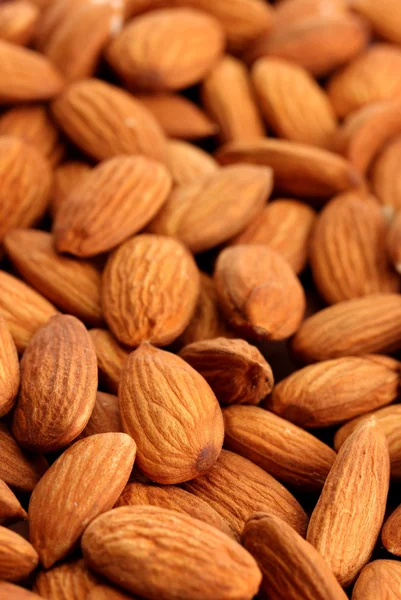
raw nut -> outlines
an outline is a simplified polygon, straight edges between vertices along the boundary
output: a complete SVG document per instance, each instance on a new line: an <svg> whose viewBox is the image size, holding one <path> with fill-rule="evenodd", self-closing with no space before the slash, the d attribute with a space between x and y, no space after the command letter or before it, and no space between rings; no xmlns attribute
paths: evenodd
<svg viewBox="0 0 401 600"><path fill-rule="evenodd" d="M222 414L215 395L202 376L178 356L156 348L147 343L142 343L128 358L124 364L118 391L121 417L124 430L134 438L137 444L137 465L142 472L153 481L165 484L172 484L187 481L208 471L218 458L223 443L224 429Z"/></svg>
<svg viewBox="0 0 401 600"><path fill-rule="evenodd" d="M30 2L25 0L17 0L13 2L8 2L0 6L0 39L18 45L28 45L32 37L40 15L38 8Z"/></svg>
<svg viewBox="0 0 401 600"><path fill-rule="evenodd" d="M246 523L242 537L242 542L245 547L255 558L263 574L261 589L268 596L269 600L330 600L346 600L346 595L335 578L332 571L317 551L286 523L278 517L261 513L257 513Z"/></svg>
<svg viewBox="0 0 401 600"><path fill-rule="evenodd" d="M385 511L389 482L389 456L386 438L373 417L361 425L348 439L340 450L327 479L318 502L312 514L307 533L307 539L318 551L332 569L340 584L345 587L354 581L360 571L369 560L379 535Z"/></svg>
<svg viewBox="0 0 401 600"><path fill-rule="evenodd" d="M314 282L321 296L330 304L377 293L399 292L400 288L400 279L391 267L387 257L386 247L387 223L379 203L372 197L364 197L355 193L348 193L332 199L323 209L316 221L310 241L309 256Z"/></svg>
<svg viewBox="0 0 401 600"><path fill-rule="evenodd" d="M15 344L4 319L0 314L0 415L1 417L8 413L12 408L15 402L20 383L20 370L18 356Z"/></svg>
<svg viewBox="0 0 401 600"><path fill-rule="evenodd" d="M174 184L179 186L191 183L199 178L208 176L215 172L219 167L214 158L201 149L194 145L178 140L169 140L167 144L167 154L166 163L172 176Z"/></svg>
<svg viewBox="0 0 401 600"><path fill-rule="evenodd" d="M82 161L69 161L62 164L55 169L54 174L53 188L51 198L50 211L54 219L60 207L68 197L75 187L82 182L87 174L90 173L91 169L90 165Z"/></svg>
<svg viewBox="0 0 401 600"><path fill-rule="evenodd" d="M45 297L65 312L74 315L90 325L97 325L102 324L103 320L100 301L101 281L100 271L89 261L81 261L57 254L54 248L54 237L49 233L42 231L30 229L14 229L6 234L4 241L4 247L12 263L26 281Z"/></svg>
<svg viewBox="0 0 401 600"><path fill-rule="evenodd" d="M56 308L42 296L20 280L6 272L0 270L0 315L2 315L12 336L18 351L22 353L28 345L32 337L39 328L46 324L51 317L57 312Z"/></svg>
<svg viewBox="0 0 401 600"><path fill-rule="evenodd" d="M27 514L21 505L19 501L12 491L3 480L0 479L0 524L1 524L24 520L27 518Z"/></svg>
<svg viewBox="0 0 401 600"><path fill-rule="evenodd" d="M214 278L218 298L225 317L233 329L252 339L279 340L287 338L296 332L303 318L305 307L305 299L304 290L289 264L278 253L266 246L256 245L238 245L227 248L220 253L216 263Z"/></svg>
<svg viewBox="0 0 401 600"><path fill-rule="evenodd" d="M165 137L159 125L145 106L124 90L97 79L85 79L69 85L53 103L52 108L53 114L60 127L82 151L99 161L121 154L143 154L148 157L163 161L165 157L166 147Z"/></svg>
<svg viewBox="0 0 401 600"><path fill-rule="evenodd" d="M400 375L401 373L401 362L394 358L393 357L381 354L367 354L362 356L373 362L386 367L392 370Z"/></svg>
<svg viewBox="0 0 401 600"><path fill-rule="evenodd" d="M111 331L120 342L132 347L139 345L143 340L158 345L166 345L178 337L189 323L194 311L199 293L199 272L192 256L178 240L162 236L142 234L132 238L119 246L109 257L103 275L102 303L105 319Z"/></svg>
<svg viewBox="0 0 401 600"><path fill-rule="evenodd" d="M301 535L305 534L307 523L307 517L301 506L288 490L269 474L253 463L245 458L227 450L222 450L219 459L209 472L204 475L184 484L184 489L194 494L208 503L228 522L237 536L241 536L246 521L256 512L264 512L281 518L292 527Z"/></svg>
<svg viewBox="0 0 401 600"><path fill-rule="evenodd" d="M344 301L319 311L304 321L292 341L293 352L304 362L320 361L344 356L348 356L379 352L389 353L401 347L401 296L397 294L376 294L370 296Z"/></svg>
<svg viewBox="0 0 401 600"><path fill-rule="evenodd" d="M36 593L31 592L26 589L8 582L0 582L0 600L42 600Z"/></svg>
<svg viewBox="0 0 401 600"><path fill-rule="evenodd" d="M252 79L261 111L268 125L282 138L302 143L325 147L329 147L329 142L337 126L337 120L327 95L306 70L297 64L282 59L265 57L257 61L252 67Z"/></svg>
<svg viewBox="0 0 401 600"><path fill-rule="evenodd" d="M397 556L401 556L401 539L400 535L401 515L401 505L397 507L387 519L384 524L381 537L383 545L388 552Z"/></svg>
<svg viewBox="0 0 401 600"><path fill-rule="evenodd" d="M99 585L94 588L88 595L84 600L138 600L131 595L127 595L121 591L111 587L107 585Z"/></svg>
<svg viewBox="0 0 401 600"><path fill-rule="evenodd" d="M401 209L401 179L399 175L399 166L401 159L401 134L393 138L382 150L378 155L374 161L370 173L370 179L373 191L379 200L385 207L389 204L389 207L397 210Z"/></svg>
<svg viewBox="0 0 401 600"><path fill-rule="evenodd" d="M82 559L76 561L59 565L49 570L40 572L36 577L33 588L41 597L50 600L85 600L92 589L96 587L98 583L97 579L89 570L85 564L84 560Z"/></svg>
<svg viewBox="0 0 401 600"><path fill-rule="evenodd" d="M20 581L26 578L36 567L38 563L38 555L32 545L21 536L13 531L0 525L0 579L10 581Z"/></svg>
<svg viewBox="0 0 401 600"><path fill-rule="evenodd" d="M271 368L259 350L242 339L228 339L224 337L217 338L195 342L186 346L180 351L179 356L183 359L204 377L214 392L221 405L240 404L257 404L272 391L274 383L273 374Z"/></svg>
<svg viewBox="0 0 401 600"><path fill-rule="evenodd" d="M226 55L215 65L202 82L201 94L203 105L220 127L219 138L223 142L264 137L264 126L260 115L247 69L242 62L233 57Z"/></svg>
<svg viewBox="0 0 401 600"><path fill-rule="evenodd" d="M35 488L31 496L28 512L30 541L38 552L42 564L47 569L70 552L88 525L95 517L111 508L119 497L129 478L135 458L136 446L132 438L122 433L106 433L91 436L74 444L64 452L51 466Z"/></svg>
<svg viewBox="0 0 401 600"><path fill-rule="evenodd" d="M106 393L98 391L96 395L96 401L89 420L85 428L81 434L81 437L87 437L95 434L113 432L123 432L120 414L118 398L116 396Z"/></svg>
<svg viewBox="0 0 401 600"><path fill-rule="evenodd" d="M397 212L388 229L387 244L387 249L389 258L394 267L399 274L401 274L401 211Z"/></svg>
<svg viewBox="0 0 401 600"><path fill-rule="evenodd" d="M352 8L366 18L373 29L379 36L396 44L401 44L401 10L398 0L382 0L379 4L373 0L352 0Z"/></svg>
<svg viewBox="0 0 401 600"><path fill-rule="evenodd" d="M171 8L162 10L156 10L132 20L112 41L106 49L106 58L112 67L127 85L135 89L154 91L166 91L183 89L201 81L222 54L225 42L224 33L218 21L206 13L188 8Z"/></svg>
<svg viewBox="0 0 401 600"><path fill-rule="evenodd" d="M401 564L395 560L375 560L364 567L359 576L353 589L352 600L397 600L401 586Z"/></svg>
<svg viewBox="0 0 401 600"><path fill-rule="evenodd" d="M255 218L260 214L271 193L273 182L273 174L271 169L246 165L235 165L217 170L209 176L203 177L173 190L167 201L148 228L154 233L178 238L194 253L206 251L226 241L241 231Z"/></svg>
<svg viewBox="0 0 401 600"><path fill-rule="evenodd" d="M225 447L252 461L278 479L303 491L312 491L321 490L336 457L335 452L317 438L302 429L262 408L251 406L232 406L223 410L225 429Z"/></svg>
<svg viewBox="0 0 401 600"><path fill-rule="evenodd" d="M274 185L276 190L300 197L323 199L353 188L358 187L362 184L361 176L352 164L336 154L320 148L280 139L263 138L263 139L229 143L219 149L217 153L217 158L222 165L242 162L271 167L274 173Z"/></svg>
<svg viewBox="0 0 401 600"><path fill-rule="evenodd" d="M310 237L316 216L315 211L305 203L290 199L277 199L266 206L261 214L256 217L243 231L231 240L230 244L262 244L268 246L280 254L292 267L297 274L303 271L307 263Z"/></svg>
<svg viewBox="0 0 401 600"><path fill-rule="evenodd" d="M115 505L116 507L125 506L148 505L174 510L205 522L219 529L229 536L233 535L232 529L225 520L208 503L194 495L184 490L174 486L160 486L145 484L137 482L128 484Z"/></svg>
<svg viewBox="0 0 401 600"><path fill-rule="evenodd" d="M6 136L0 138L0 177L1 181L0 198L0 242L7 231L17 227L27 227L32 225L42 218L46 210L50 192L51 178L51 173L48 163L36 149L16 137Z"/></svg>
<svg viewBox="0 0 401 600"><path fill-rule="evenodd" d="M23 491L30 492L34 489L48 467L46 460L43 457L31 455L24 452L19 446L4 423L0 423L0 478L8 485Z"/></svg>
<svg viewBox="0 0 401 600"><path fill-rule="evenodd" d="M93 329L89 332L96 351L100 382L105 386L107 390L115 394L118 392L118 386L120 378L120 374L123 364L129 353L125 348L121 347L108 330L102 329Z"/></svg>
<svg viewBox="0 0 401 600"><path fill-rule="evenodd" d="M153 115L160 125L167 136L185 140L194 140L212 136L216 134L218 130L218 126L196 104L185 97L178 94L168 93L157 93L159 94L139 95L138 98L148 109Z"/></svg>
<svg viewBox="0 0 401 600"><path fill-rule="evenodd" d="M335 18L337 15L341 15L347 12L349 8L349 4L348 0L315 0L282 0L275 6L275 13L274 28L277 30L284 27L295 24L308 18L318 16L324 17L331 16Z"/></svg>

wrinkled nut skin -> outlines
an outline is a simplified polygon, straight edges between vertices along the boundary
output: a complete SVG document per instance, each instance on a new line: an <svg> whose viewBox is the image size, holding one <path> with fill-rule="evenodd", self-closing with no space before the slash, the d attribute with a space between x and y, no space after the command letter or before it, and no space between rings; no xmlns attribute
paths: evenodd
<svg viewBox="0 0 401 600"><path fill-rule="evenodd" d="M66 563L54 567L46 571L40 571L35 580L33 587L34 591L44 598L50 598L54 600L63 600L63 598L86 598L90 591L97 586L98 581L94 574L90 572L83 559Z"/></svg>
<svg viewBox="0 0 401 600"><path fill-rule="evenodd" d="M98 391L96 395L96 399L94 407L89 420L85 428L81 434L81 437L88 437L88 436L100 433L117 432L123 432L120 414L118 398L114 395Z"/></svg>
<svg viewBox="0 0 401 600"><path fill-rule="evenodd" d="M16 521L26 520L27 514L14 494L5 482L0 478L0 525L12 523Z"/></svg>
<svg viewBox="0 0 401 600"><path fill-rule="evenodd" d="M0 579L8 581L20 581L28 577L37 566L39 559L37 552L31 544L20 535L11 530L0 525Z"/></svg>
<svg viewBox="0 0 401 600"><path fill-rule="evenodd" d="M401 538L400 534L401 518L401 506L398 506L390 515L385 522L382 531L381 537L382 543L388 552L392 554L397 556L401 556Z"/></svg>
<svg viewBox="0 0 401 600"><path fill-rule="evenodd" d="M4 318L0 314L0 418L8 413L12 408L14 404L19 387L20 381L20 370L17 351L16 347Z"/></svg>
<svg viewBox="0 0 401 600"><path fill-rule="evenodd" d="M361 572L355 584L352 595L352 600L397 600L401 586L401 566L400 562L393 560L374 560L365 567Z"/></svg>
<svg viewBox="0 0 401 600"><path fill-rule="evenodd" d="M99 375L99 380L111 394L118 394L118 386L120 378L120 374L124 361L128 357L129 351L121 346L115 339L108 330L97 328L89 331L89 333L95 348L97 359Z"/></svg>

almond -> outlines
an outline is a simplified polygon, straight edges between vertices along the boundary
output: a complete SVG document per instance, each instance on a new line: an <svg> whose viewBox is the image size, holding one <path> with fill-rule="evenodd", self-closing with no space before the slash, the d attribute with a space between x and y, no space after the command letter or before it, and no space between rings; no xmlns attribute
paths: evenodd
<svg viewBox="0 0 401 600"><path fill-rule="evenodd" d="M387 246L388 255L391 262L398 273L401 273L401 212L397 212L388 229Z"/></svg>
<svg viewBox="0 0 401 600"><path fill-rule="evenodd" d="M24 353L21 363L21 386L13 419L13 433L19 443L26 448L39 452L52 452L67 445L78 436L85 427L91 415L95 402L97 386L97 368L95 351L90 337L83 324L75 317L64 315L58 315L51 318L47 324L36 332Z"/></svg>
<svg viewBox="0 0 401 600"><path fill-rule="evenodd" d="M165 156L165 137L159 125L146 107L128 93L103 81L92 79L86 79L69 85L58 97L52 105L53 114L61 128L81 150L97 160L103 160L121 154L142 154L158 160L163 160Z"/></svg>
<svg viewBox="0 0 401 600"><path fill-rule="evenodd" d="M84 560L81 559L76 561L59 565L47 571L41 571L37 576L34 583L34 591L38 593L42 597L49 600L68 600L69 598L79 600L85 600L92 589L96 587L98 583L97 579L89 570L86 566Z"/></svg>
<svg viewBox="0 0 401 600"><path fill-rule="evenodd" d="M388 205L396 210L401 209L401 179L399 176L399 166L401 158L401 135L397 135L381 150L374 161L370 173L372 188L377 197L384 206Z"/></svg>
<svg viewBox="0 0 401 600"><path fill-rule="evenodd" d="M166 200L171 188L171 178L165 166L158 162L143 156L117 156L103 162L93 169L72 191L57 213L53 227L56 249L60 252L68 252L80 257L88 257L110 250L141 229L154 217Z"/></svg>
<svg viewBox="0 0 401 600"><path fill-rule="evenodd" d="M399 562L394 560L375 560L364 567L359 576L353 589L352 600L397 600L397 596L401 587L401 566Z"/></svg>
<svg viewBox="0 0 401 600"><path fill-rule="evenodd" d="M75 187L83 181L85 177L91 170L90 165L82 161L69 161L62 164L55 169L54 174L53 188L51 198L50 212L54 218L60 207Z"/></svg>
<svg viewBox="0 0 401 600"><path fill-rule="evenodd" d="M83 437L87 437L98 433L119 432L123 431L120 415L119 404L117 396L98 391L96 395L96 401L90 418L86 426L81 435Z"/></svg>
<svg viewBox="0 0 401 600"><path fill-rule="evenodd" d="M131 595L129 596L118 590L107 585L101 585L95 587L87 596L86 600L132 600L134 597Z"/></svg>
<svg viewBox="0 0 401 600"><path fill-rule="evenodd" d="M272 391L274 383L273 374L270 366L256 347L249 344L243 339L227 339L223 336L214 339L198 341L184 347L179 354L183 359L204 377L216 395L220 403L224 405L235 404L257 404Z"/></svg>
<svg viewBox="0 0 401 600"><path fill-rule="evenodd" d="M110 332L104 329L93 329L89 332L95 348L97 358L99 374L99 378L107 390L117 394L120 374L123 364L129 353L127 350L120 346L110 333Z"/></svg>
<svg viewBox="0 0 401 600"><path fill-rule="evenodd" d="M225 447L250 460L280 480L304 491L313 491L321 489L336 457L335 452L325 444L315 437L302 429L262 408L250 406L232 406L223 410L225 429Z"/></svg>
<svg viewBox="0 0 401 600"><path fill-rule="evenodd" d="M27 518L27 514L14 494L4 481L0 479L0 524L8 523L16 521L24 520Z"/></svg>
<svg viewBox="0 0 401 600"><path fill-rule="evenodd" d="M306 515L302 508L288 490L269 474L245 458L226 450L222 450L219 460L208 473L184 485L184 489L194 494L208 503L226 520L238 536L240 536L246 522L252 514L259 511L278 516L302 535L304 535L307 521Z"/></svg>
<svg viewBox="0 0 401 600"><path fill-rule="evenodd" d="M209 113L219 125L219 136L222 142L264 137L264 128L246 67L241 61L227 55L217 63L203 81L201 92L203 103Z"/></svg>
<svg viewBox="0 0 401 600"><path fill-rule="evenodd" d="M23 491L29 492L33 490L48 466L44 458L26 453L20 448L8 429L4 423L0 423L0 478L8 485Z"/></svg>
<svg viewBox="0 0 401 600"><path fill-rule="evenodd" d="M284 597L289 600L346 600L347 596L341 588L329 567L312 545L307 542L283 520L274 516L262 513L258 513L250 518L245 527L242 537L243 545L255 558L263 574L263 578L261 588L270 600L280 600Z"/></svg>
<svg viewBox="0 0 401 600"><path fill-rule="evenodd" d="M181 186L192 182L199 178L208 176L218 170L218 163L209 155L201 149L194 145L178 140L169 140L167 146L167 157L166 162L173 179L174 184Z"/></svg>
<svg viewBox="0 0 401 600"><path fill-rule="evenodd" d="M202 80L223 52L225 37L222 29L217 20L203 12L187 8L172 8L163 10L157 10L133 19L112 41L106 51L107 60L120 77L130 86L137 89L156 91L166 91L186 88ZM147 43L150 35L152 40L151 44Z"/></svg>
<svg viewBox="0 0 401 600"><path fill-rule="evenodd" d="M294 337L292 345L293 351L305 362L311 362L344 356L381 352L390 352L401 347L401 297L397 294L376 294L371 296L344 301L320 311L305 320Z"/></svg>
<svg viewBox="0 0 401 600"><path fill-rule="evenodd" d="M18 0L6 3L0 6L0 39L19 45L27 45L31 40L40 15L39 9L35 5L28 1L24 0Z"/></svg>
<svg viewBox="0 0 401 600"><path fill-rule="evenodd" d="M208 503L194 495L179 488L174 486L160 486L144 484L136 482L128 484L118 500L116 504L117 507L124 506L149 505L174 510L205 522L222 531L231 537L233 533L227 522Z"/></svg>
<svg viewBox="0 0 401 600"><path fill-rule="evenodd" d="M108 259L103 276L103 286L102 299L105 318L112 332L120 342L129 346L138 346L143 340L158 345L166 345L178 337L188 324L194 311L199 292L199 274L195 261L183 245L178 241L168 237L143 234L135 237L122 244Z"/></svg>
<svg viewBox="0 0 401 600"><path fill-rule="evenodd" d="M216 263L214 278L219 302L226 318L233 329L253 339L281 340L290 336L299 328L305 309L305 298L303 288L288 263L276 252L266 246L256 245L240 245L227 248L221 252Z"/></svg>
<svg viewBox="0 0 401 600"><path fill-rule="evenodd" d="M363 356L363 357L373 362L386 367L390 369L399 374L401 373L401 362L396 359L392 357L380 354L367 354Z"/></svg>
<svg viewBox="0 0 401 600"><path fill-rule="evenodd" d="M21 587L10 583L4 582L0 582L0 600L40 600L40 597L36 594L29 591Z"/></svg>
<svg viewBox="0 0 401 600"><path fill-rule="evenodd" d="M61 256L54 251L54 239L52 235L46 232L30 229L15 229L6 234L4 245L7 253L13 264L28 283L62 310L75 316L92 325L98 325L102 323L102 315L100 303L100 289L101 285L100 272L88 261L79 261L72 258Z"/></svg>
<svg viewBox="0 0 401 600"><path fill-rule="evenodd" d="M3 317L0 314L0 416L3 416L11 410L14 404L20 383L20 371L17 351L11 334Z"/></svg>
<svg viewBox="0 0 401 600"><path fill-rule="evenodd" d="M113 506L124 488L131 472L135 457L136 447L134 441L128 436L122 433L106 433L91 436L74 444L61 455L52 465L35 488L30 500L28 512L29 520L29 533L31 542L37 551L44 567L48 568L71 551L90 521Z"/></svg>
<svg viewBox="0 0 401 600"><path fill-rule="evenodd" d="M386 550L390 553L397 556L401 556L401 539L400 535L401 517L401 506L398 506L391 514L387 519L384 524L381 536L382 543Z"/></svg>
<svg viewBox="0 0 401 600"><path fill-rule="evenodd" d="M303 368L293 373L276 385L268 404L270 410L302 427L309 428L323 427L346 421L360 415L390 403L397 397L399 385L399 374L386 367L360 357L349 356L321 362ZM351 334L345 333L345 338Z"/></svg>
<svg viewBox="0 0 401 600"><path fill-rule="evenodd" d="M261 211L271 192L273 182L271 169L244 165L235 165L218 170L209 176L198 179L191 183L176 188L171 194L166 203L150 225L150 230L155 233L177 237L194 253L202 252L223 243L246 227Z"/></svg>
<svg viewBox="0 0 401 600"><path fill-rule="evenodd" d="M10 581L19 581L26 578L36 567L38 563L38 555L33 546L22 537L13 531L4 527L0 526L0 579Z"/></svg>
<svg viewBox="0 0 401 600"><path fill-rule="evenodd" d="M369 560L379 534L385 511L389 481L389 458L387 442L375 419L371 418L362 424L348 439L342 447L329 474L318 502L312 514L308 529L307 539L318 551L332 569L340 584L345 587L354 581L359 572Z"/></svg>
<svg viewBox="0 0 401 600"><path fill-rule="evenodd" d="M347 12L349 3L348 0L324 0L324 3L320 0L282 0L276 5L274 24L274 28L277 29L298 23L306 18L318 16L324 17L330 16L334 18L338 15L342 15Z"/></svg>
<svg viewBox="0 0 401 600"><path fill-rule="evenodd" d="M352 0L352 8L366 18L373 29L379 36L396 44L401 44L401 11L400 6L397 0L383 0L379 5L373 0Z"/></svg>
<svg viewBox="0 0 401 600"><path fill-rule="evenodd" d="M298 65L282 59L265 57L258 60L254 65L252 71L252 78L260 107L267 124L281 137L293 141L319 146L327 146L331 137L337 126L337 121L332 107L326 94L305 69Z"/></svg>
<svg viewBox="0 0 401 600"><path fill-rule="evenodd" d="M300 273L305 267L307 262L310 236L316 217L315 211L305 203L290 199L279 199L268 204L260 214L239 234L231 240L231 244L262 244L268 246L280 254L292 267L296 273Z"/></svg>
<svg viewBox="0 0 401 600"><path fill-rule="evenodd" d="M180 483L201 475L211 468L219 456L223 441L224 433L222 414L215 395L201 375L178 356L155 348L148 344L141 344L137 350L130 354L124 365L119 386L119 400L121 417L124 430L134 438L138 446L137 467L153 481L165 484ZM160 436L161 428L165 434Z"/></svg>
<svg viewBox="0 0 401 600"><path fill-rule="evenodd" d="M315 198L321 198L330 197L341 192L361 185L362 179L355 167L341 157L331 152L319 148L284 140L263 138L265 139L237 142L232 142L222 147L217 154L217 158L222 165L241 162L267 166L273 168L275 188L279 191L300 197Z"/></svg>

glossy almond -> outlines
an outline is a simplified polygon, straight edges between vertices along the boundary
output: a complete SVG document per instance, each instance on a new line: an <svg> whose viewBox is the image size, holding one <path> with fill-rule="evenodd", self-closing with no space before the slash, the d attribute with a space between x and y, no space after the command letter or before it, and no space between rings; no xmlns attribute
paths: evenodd
<svg viewBox="0 0 401 600"><path fill-rule="evenodd" d="M401 213L397 212L389 227L388 231L387 244L387 248L388 256L392 264L397 272L401 274Z"/></svg>
<svg viewBox="0 0 401 600"><path fill-rule="evenodd" d="M74 444L55 461L35 488L30 500L28 512L30 541L36 549L44 567L48 568L69 553L77 542L90 521L113 506L124 488L130 475L135 458L136 446L132 438L122 433L105 433L91 436Z"/></svg>
<svg viewBox="0 0 401 600"><path fill-rule="evenodd" d="M29 1L25 0L18 0L13 2L7 2L0 6L0 39L19 45L27 45L30 41L32 37L40 15L39 10L36 6Z"/></svg>
<svg viewBox="0 0 401 600"><path fill-rule="evenodd" d="M68 161L57 167L54 172L53 183L53 187L51 196L50 209L52 216L54 217L62 204L66 199L75 187L83 181L86 175L90 172L91 168L88 163L81 161Z"/></svg>
<svg viewBox="0 0 401 600"><path fill-rule="evenodd" d="M119 404L117 396L103 392L98 391L96 395L96 399L94 407L89 420L80 437L87 437L98 433L119 432L123 431L120 415Z"/></svg>
<svg viewBox="0 0 401 600"><path fill-rule="evenodd" d="M129 346L136 346L144 340L157 345L166 345L178 337L188 324L194 311L199 292L199 274L195 261L183 245L177 240L161 236L143 234L132 238L123 244L109 256L103 276L102 300L105 319L114 335L120 342ZM159 278L162 271L164 278Z"/></svg>
<svg viewBox="0 0 401 600"><path fill-rule="evenodd" d="M401 44L401 11L400 6L397 0L383 0L379 5L373 0L352 0L352 5L353 9L366 18L373 29L379 36L387 40L396 44Z"/></svg>
<svg viewBox="0 0 401 600"><path fill-rule="evenodd" d="M10 581L20 581L26 578L36 567L38 563L38 555L32 545L21 536L13 531L4 527L0 526L0 579Z"/></svg>
<svg viewBox="0 0 401 600"><path fill-rule="evenodd" d="M345 587L354 581L359 572L369 560L377 540L385 512L389 481L389 458L387 440L373 417L361 425L348 439L340 450L328 477L318 502L312 514L307 533L307 539L318 551L332 569L340 584Z"/></svg>
<svg viewBox="0 0 401 600"><path fill-rule="evenodd" d="M4 481L0 478L0 524L9 523L16 521L24 520L27 518L27 514L21 505L19 501L12 491Z"/></svg>
<svg viewBox="0 0 401 600"><path fill-rule="evenodd" d="M113 393L117 394L120 374L124 361L128 357L129 351L121 346L118 343L108 330L104 329L92 329L89 333L95 348L97 359L99 374L99 379L106 389Z"/></svg>
<svg viewBox="0 0 401 600"><path fill-rule="evenodd" d="M89 570L85 564L84 560L80 559L73 562L66 563L56 566L49 570L40 572L36 577L33 588L41 597L50 600L85 600L92 589L96 587L98 583L97 578Z"/></svg>
<svg viewBox="0 0 401 600"><path fill-rule="evenodd" d="M364 567L359 576L353 589L352 600L397 600L401 589L401 566L399 562L394 560L375 560Z"/></svg>
<svg viewBox="0 0 401 600"><path fill-rule="evenodd" d="M137 467L153 481L165 484L173 484L189 480L206 472L211 468L219 456L223 442L224 430L222 414L215 395L202 376L178 356L156 348L148 344L142 344L127 359L122 370L118 393L122 423L125 431L134 438L138 446ZM165 434L160 436L161 428Z"/></svg>
<svg viewBox="0 0 401 600"><path fill-rule="evenodd" d="M180 140L169 140L167 144L167 154L166 163L172 176L174 184L181 186L192 182L199 178L210 175L218 170L218 165L211 155L196 146Z"/></svg>
<svg viewBox="0 0 401 600"><path fill-rule="evenodd" d="M262 408L250 406L231 406L223 410L225 429L225 447L252 461L272 475L282 481L305 491L315 491L321 489L336 457L335 453L331 448L309 433L287 421Z"/></svg>
<svg viewBox="0 0 401 600"><path fill-rule="evenodd" d="M20 372L18 356L15 344L8 328L6 322L2 316L0 316L0 416L7 414L12 408L14 404L20 383Z"/></svg>
<svg viewBox="0 0 401 600"><path fill-rule="evenodd" d="M305 309L305 298L303 289L289 264L276 252L266 246L256 245L238 245L227 248L221 252L216 263L214 277L218 298L225 317L233 329L253 339L276 340L284 339L292 335L299 328Z"/></svg>
<svg viewBox="0 0 401 600"><path fill-rule="evenodd" d="M46 470L48 465L46 461L43 457L32 455L23 451L17 443L8 428L4 423L0 423L0 477L7 485L20 490L30 492L34 489L36 485Z"/></svg>
<svg viewBox="0 0 401 600"><path fill-rule="evenodd" d="M379 201L384 205L388 205L395 210L401 209L401 180L398 175L399 173L399 166L401 159L401 135L396 135L393 139L389 141L378 154L373 162L370 174L370 181L374 192Z"/></svg>

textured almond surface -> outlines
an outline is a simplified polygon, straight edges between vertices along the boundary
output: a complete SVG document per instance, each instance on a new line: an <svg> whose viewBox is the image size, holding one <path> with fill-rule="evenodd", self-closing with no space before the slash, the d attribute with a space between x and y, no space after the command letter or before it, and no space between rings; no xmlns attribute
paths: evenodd
<svg viewBox="0 0 401 600"><path fill-rule="evenodd" d="M388 256L392 264L397 272L401 274L401 219L399 211L392 220L388 229L387 246L387 250Z"/></svg>
<svg viewBox="0 0 401 600"><path fill-rule="evenodd" d="M169 140L167 144L167 154L166 163L172 176L174 184L179 185L190 183L200 177L210 175L218 169L218 164L211 156L196 146L179 140Z"/></svg>
<svg viewBox="0 0 401 600"><path fill-rule="evenodd" d="M400 594L401 588L401 566L399 562L394 560L375 560L367 565L362 571L357 580L353 590L352 600L397 600Z"/></svg>
<svg viewBox="0 0 401 600"><path fill-rule="evenodd" d="M10 581L20 581L26 578L36 567L38 563L38 555L32 545L21 536L14 532L4 527L0 526L0 579Z"/></svg>
<svg viewBox="0 0 401 600"><path fill-rule="evenodd" d="M401 506L398 506L391 514L387 519L384 524L381 537L382 543L388 552L392 554L397 556L401 556L401 538L400 534L401 520Z"/></svg>
<svg viewBox="0 0 401 600"><path fill-rule="evenodd" d="M0 415L2 416L8 413L13 407L18 390L20 381L20 371L17 351L13 340L4 318L0 316Z"/></svg>
<svg viewBox="0 0 401 600"><path fill-rule="evenodd" d="M25 453L18 445L8 428L4 423L0 423L0 478L9 486L25 491L31 492L34 488L46 470L48 465L45 458Z"/></svg>
<svg viewBox="0 0 401 600"><path fill-rule="evenodd" d="M397 135L387 144L386 144L373 163L370 175L373 191L382 204L389 205L395 209L401 209L401 179L399 176L398 166L401 159L401 136Z"/></svg>
<svg viewBox="0 0 401 600"><path fill-rule="evenodd" d="M117 432L122 432L123 430L120 415L119 404L117 396L103 392L98 391L96 395L96 399L94 407L89 420L81 435L84 437L100 433Z"/></svg>
<svg viewBox="0 0 401 600"><path fill-rule="evenodd" d="M67 161L59 166L54 172L53 186L50 209L53 216L55 216L59 208L77 184L78 185L85 178L86 174L90 172L90 165L82 161Z"/></svg>
<svg viewBox="0 0 401 600"><path fill-rule="evenodd" d="M76 561L62 564L46 571L42 571L37 575L34 585L34 590L42 597L48 600L77 600L86 599L91 590L95 588L98 582L96 577L89 570L85 565L84 561L81 559Z"/></svg>
<svg viewBox="0 0 401 600"><path fill-rule="evenodd" d="M130 594L129 596L121 591L111 587L107 585L99 585L94 588L88 595L86 600L135 600L135 597Z"/></svg>
<svg viewBox="0 0 401 600"><path fill-rule="evenodd" d="M0 478L0 524L8 523L21 520L25 520L27 518L27 514L14 494L5 482Z"/></svg>
<svg viewBox="0 0 401 600"><path fill-rule="evenodd" d="M118 343L108 330L104 329L93 329L89 332L94 345L97 358L99 374L99 379L108 391L116 394L118 390L118 385L122 366L129 352Z"/></svg>

